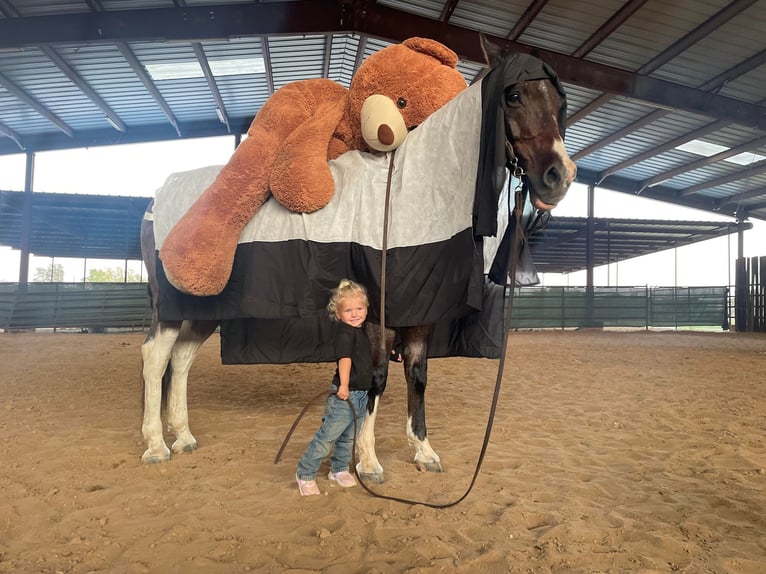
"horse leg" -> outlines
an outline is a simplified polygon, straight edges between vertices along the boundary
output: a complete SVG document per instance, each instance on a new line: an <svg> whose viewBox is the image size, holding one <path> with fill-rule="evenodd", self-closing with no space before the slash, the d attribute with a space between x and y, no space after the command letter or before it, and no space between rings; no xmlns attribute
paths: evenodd
<svg viewBox="0 0 766 574"><path fill-rule="evenodd" d="M189 430L187 398L188 374L199 349L215 330L218 325L218 321L184 321L177 339L172 349L170 367L172 375L168 399L168 425L174 434L176 439L171 448L174 453L191 452L197 448L197 441Z"/></svg>
<svg viewBox="0 0 766 574"><path fill-rule="evenodd" d="M181 329L181 322L153 322L146 339L142 345L143 371L142 371L144 391L143 400L143 412L142 435L148 447L142 456L143 463L157 463L169 460L170 456L170 451L164 441L161 416L162 398L162 383L164 374L168 366L173 348Z"/></svg>
<svg viewBox="0 0 766 574"><path fill-rule="evenodd" d="M386 386L389 362L389 355L394 339L394 330L386 329L385 344L381 344L381 335L379 325L368 325L366 329L372 347L373 369L373 377L372 388L368 394L368 410L365 418L356 440L358 459L356 469L359 476L368 481L379 484L384 482L383 469L376 456L375 447L374 427L380 401Z"/></svg>
<svg viewBox="0 0 766 574"><path fill-rule="evenodd" d="M425 393L427 382L427 374L428 340L431 330L431 325L401 328L402 343L404 348L404 366L408 392L408 408L407 431L408 442L416 449L414 460L418 471L443 472L439 456L432 448L428 439L425 415Z"/></svg>

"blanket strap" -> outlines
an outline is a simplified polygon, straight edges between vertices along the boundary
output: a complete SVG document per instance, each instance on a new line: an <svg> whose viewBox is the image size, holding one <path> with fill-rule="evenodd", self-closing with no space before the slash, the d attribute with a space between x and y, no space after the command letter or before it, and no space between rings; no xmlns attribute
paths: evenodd
<svg viewBox="0 0 766 574"><path fill-rule="evenodd" d="M381 265L380 298L380 341L382 357L387 357L390 351L387 347L386 341L385 312L386 286L386 271L387 249L390 212L390 197L392 176L394 165L395 150L391 152L387 180L385 196L383 229L382 242Z"/></svg>
<svg viewBox="0 0 766 574"><path fill-rule="evenodd" d="M479 475L488 446L498 403L507 352L513 306L514 285L520 254L521 246L524 240L524 233L522 227L522 215L527 193L526 180L522 179L514 194L514 215L516 220L515 231L512 239L508 267L511 284L509 292L504 325L504 336L491 405L482 445L471 481L465 492L456 500L446 503L432 503L425 501L418 501L391 495L384 495L374 491L367 485L359 475L355 465L356 437L355 433L352 454L353 467L360 486L370 494L378 498L413 505L417 504L436 509L445 509L456 505L464 500L471 492ZM381 325L383 325L383 308L381 308ZM385 340L385 333L383 329L381 338ZM385 261L385 250L382 260ZM356 412L354 418L356 426ZM385 298L381 293L381 299ZM387 353L387 349L382 350Z"/></svg>

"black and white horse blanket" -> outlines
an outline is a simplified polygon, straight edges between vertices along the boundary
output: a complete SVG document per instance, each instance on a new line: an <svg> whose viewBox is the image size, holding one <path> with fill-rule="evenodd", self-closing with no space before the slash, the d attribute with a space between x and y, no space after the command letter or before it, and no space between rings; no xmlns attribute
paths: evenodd
<svg viewBox="0 0 766 574"><path fill-rule="evenodd" d="M169 285L159 262L159 320L221 319L223 363L275 363L332 361L331 326L325 308L331 291L344 276L367 286L370 301L369 320L379 322L384 213L390 160L393 152L386 259L385 326L434 325L428 356L498 357L503 338L503 288L486 279L486 272L498 247L497 242L477 231L475 222L498 217L498 199L504 189L496 174L503 168L492 149L480 158L480 140L498 126L484 126L481 83L471 86L413 130L398 151L382 154L350 151L329 163L337 188L328 206L314 213L299 214L288 211L272 198L263 205L241 234L229 283L221 294L209 297L187 296ZM177 220L213 180L220 167L209 167L172 175L156 193L153 212L155 240L157 250Z"/></svg>

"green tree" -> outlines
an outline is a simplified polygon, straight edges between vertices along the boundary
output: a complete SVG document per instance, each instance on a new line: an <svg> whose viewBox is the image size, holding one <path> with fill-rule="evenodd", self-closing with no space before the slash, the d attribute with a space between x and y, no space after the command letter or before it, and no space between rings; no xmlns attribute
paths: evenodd
<svg viewBox="0 0 766 574"><path fill-rule="evenodd" d="M125 280L124 269L120 267L113 267L115 268L97 269L90 269L86 279L87 282L124 282ZM132 270L128 270L127 282L137 282L141 281L140 274Z"/></svg>
<svg viewBox="0 0 766 574"><path fill-rule="evenodd" d="M54 265L43 267L36 267L34 275L33 282L63 282L64 278L64 268L62 264L52 264Z"/></svg>

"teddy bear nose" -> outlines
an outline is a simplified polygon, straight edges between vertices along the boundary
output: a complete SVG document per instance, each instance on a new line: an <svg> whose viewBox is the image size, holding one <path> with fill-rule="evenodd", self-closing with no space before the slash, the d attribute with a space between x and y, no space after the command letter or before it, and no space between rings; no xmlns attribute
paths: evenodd
<svg viewBox="0 0 766 574"><path fill-rule="evenodd" d="M395 137L394 133L391 127L386 124L383 124L378 127L378 140L384 145L389 145L393 144Z"/></svg>

